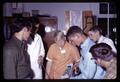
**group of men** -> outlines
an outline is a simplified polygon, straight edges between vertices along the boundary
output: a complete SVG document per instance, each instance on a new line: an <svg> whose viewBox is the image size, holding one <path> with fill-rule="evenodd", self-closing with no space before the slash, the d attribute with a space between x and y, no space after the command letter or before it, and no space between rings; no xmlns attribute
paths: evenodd
<svg viewBox="0 0 120 82"><path fill-rule="evenodd" d="M67 64L72 64L72 70L75 70L76 73L80 73L75 76L70 76L66 78L73 79L115 79L116 77L116 61L115 57L112 55L116 55L117 53L116 49L112 40L102 35L102 31L99 26L95 26L90 29L88 33L88 35L86 35L80 27L76 26L71 26L68 30L66 36L65 36L63 32L59 31L56 32L54 38L55 36L55 43L52 44L49 49L47 53L47 58L46 56L47 64L45 74L45 78L48 79L62 79L62 76L67 68ZM32 17L34 18L29 19L23 18L19 18L14 21L12 25L13 30L14 29L13 33L13 37L7 42L5 44L3 50L3 69L4 79L43 79L42 73L43 59L45 55L45 51L41 36L39 35L39 31L38 31L40 26L39 21L39 19ZM112 66L104 66L99 62L103 62L104 60L104 64L106 63L112 65ZM108 73L108 69L109 71L112 69L112 73ZM99 48L102 50L96 51L97 48ZM105 47L100 48L101 47L102 44ZM109 68L113 66L114 69ZM69 41L65 40L67 38ZM100 56L95 56L98 55L101 54ZM107 57L107 62L104 58L106 59ZM101 57L102 55L103 59ZM113 61L114 58L114 63ZM110 64L113 63L115 64Z"/></svg>

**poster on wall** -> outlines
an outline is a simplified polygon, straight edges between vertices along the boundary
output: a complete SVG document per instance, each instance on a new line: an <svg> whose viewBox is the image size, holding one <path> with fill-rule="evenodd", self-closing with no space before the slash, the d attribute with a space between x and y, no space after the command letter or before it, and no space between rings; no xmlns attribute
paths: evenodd
<svg viewBox="0 0 120 82"><path fill-rule="evenodd" d="M69 11L65 11L65 30L67 31L71 25L72 27L73 25L78 26L82 29L83 29L82 26L82 13L80 11L68 10Z"/></svg>

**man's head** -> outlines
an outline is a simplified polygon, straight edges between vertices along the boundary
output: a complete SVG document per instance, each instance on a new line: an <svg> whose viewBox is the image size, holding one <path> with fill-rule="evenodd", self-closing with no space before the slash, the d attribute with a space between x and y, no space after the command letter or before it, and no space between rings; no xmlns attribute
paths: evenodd
<svg viewBox="0 0 120 82"><path fill-rule="evenodd" d="M75 45L80 46L80 45L83 41L83 38L85 35L80 27L76 26L72 26L68 29L67 34L67 38L72 42L73 41Z"/></svg>
<svg viewBox="0 0 120 82"><path fill-rule="evenodd" d="M54 35L55 41L59 47L60 46L62 48L63 48L66 40L64 33L60 31L56 31Z"/></svg>
<svg viewBox="0 0 120 82"><path fill-rule="evenodd" d="M104 67L104 63L104 62L108 62L112 59L113 59L114 55L115 55L112 51L112 49L108 44L104 43L100 43L95 45L90 48L90 52L92 53L94 59L95 58L96 59L96 63L99 64ZM103 62L100 61L105 61Z"/></svg>
<svg viewBox="0 0 120 82"><path fill-rule="evenodd" d="M13 34L18 33L21 35L22 40L27 40L29 38L31 31L32 26L31 25L30 21L25 18L18 18L13 22L12 26L13 30Z"/></svg>
<svg viewBox="0 0 120 82"><path fill-rule="evenodd" d="M34 16L29 19L32 25L31 34L32 35L30 35L33 40L34 40L34 36L37 32L39 28L39 18L36 16Z"/></svg>
<svg viewBox="0 0 120 82"><path fill-rule="evenodd" d="M97 42L102 34L102 30L99 26L95 26L93 27L89 30L88 34L90 38L91 39L96 42L96 40Z"/></svg>
<svg viewBox="0 0 120 82"><path fill-rule="evenodd" d="M33 16L31 19L33 27L32 30L33 28L35 33L38 31L40 22L39 19L39 17L37 16Z"/></svg>

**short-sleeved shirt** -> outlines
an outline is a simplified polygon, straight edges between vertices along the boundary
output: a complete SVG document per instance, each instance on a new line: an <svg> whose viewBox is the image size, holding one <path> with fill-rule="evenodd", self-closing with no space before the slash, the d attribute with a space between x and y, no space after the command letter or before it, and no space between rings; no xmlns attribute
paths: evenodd
<svg viewBox="0 0 120 82"><path fill-rule="evenodd" d="M53 79L60 79L62 75L66 69L67 68L67 64L71 64L71 63L80 61L80 55L78 49L67 42L66 42L64 46L64 51L65 49L64 53L61 53L59 46L55 43L51 45L47 54L47 59L46 57L47 60L52 62L52 65L50 71L50 77Z"/></svg>

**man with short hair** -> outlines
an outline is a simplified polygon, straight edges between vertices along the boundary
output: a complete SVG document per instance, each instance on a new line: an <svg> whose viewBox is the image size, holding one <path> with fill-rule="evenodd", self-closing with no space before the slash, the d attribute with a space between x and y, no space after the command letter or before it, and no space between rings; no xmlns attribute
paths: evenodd
<svg viewBox="0 0 120 82"><path fill-rule="evenodd" d="M31 66L32 69L34 73L34 75L33 79L42 79L43 78L42 75L42 68L43 60L45 55L45 51L42 39L39 32L41 30L39 29L43 27L40 27L41 23L40 25L39 18L37 17L33 17L31 18L31 22L33 26L33 27L31 31L32 32L31 35L32 42L31 40L30 44L28 44L28 49L27 50L30 56Z"/></svg>
<svg viewBox="0 0 120 82"><path fill-rule="evenodd" d="M93 59L95 59L97 64L98 64L102 67L104 67L106 71L106 76L105 74L104 79L116 79L117 75L117 61L115 55L115 54L112 50L112 49L108 44L104 43L100 43L98 44L97 44L91 47L90 52L92 53L93 57Z"/></svg>
<svg viewBox="0 0 120 82"><path fill-rule="evenodd" d="M95 42L100 43L105 43L111 46L113 52L117 53L115 46L113 42L110 38L104 37L102 34L102 30L99 26L95 26L89 30L88 34L91 39Z"/></svg>
<svg viewBox="0 0 120 82"><path fill-rule="evenodd" d="M28 37L29 38L31 31L31 23L27 20L24 18L19 18L17 19L13 22L12 27L14 31L13 30L13 35L11 39L7 42L5 44L3 50L3 69L4 79L31 79L33 76L33 74L30 64L29 56L26 50L27 50L25 46L25 42L23 41L27 41Z"/></svg>
<svg viewBox="0 0 120 82"><path fill-rule="evenodd" d="M47 55L46 59L47 59L46 74L46 79L69 79L71 77L71 73L69 70L69 73L66 73L66 71L69 65L70 67L70 71L73 67L74 70L77 66L78 64L79 66L80 57L79 52L77 48L73 46L69 43L66 41L66 38L63 32L59 31L56 31L54 35L55 39L54 38L55 42L55 43L52 44L49 49Z"/></svg>
<svg viewBox="0 0 120 82"><path fill-rule="evenodd" d="M68 30L67 35L68 39L72 42L73 41L76 46L80 46L81 47L80 52L81 55L79 67L81 71L81 74L78 76L70 78L73 79L99 79L103 78L105 72L100 66L96 64L94 60L91 60L92 56L90 52L89 51L89 50L91 47L92 46L95 44L92 40L91 41L89 37L87 37L87 35L82 31L83 30L79 28L81 27L75 26L71 26Z"/></svg>

